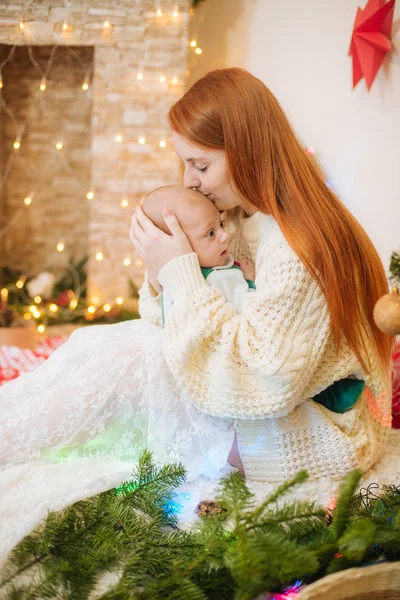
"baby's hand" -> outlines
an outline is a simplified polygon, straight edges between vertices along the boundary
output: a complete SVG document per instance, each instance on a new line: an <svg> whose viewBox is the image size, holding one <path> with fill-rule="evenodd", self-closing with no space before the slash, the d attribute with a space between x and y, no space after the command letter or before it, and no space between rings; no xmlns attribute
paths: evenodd
<svg viewBox="0 0 400 600"><path fill-rule="evenodd" d="M255 266L252 260L248 259L242 259L240 262L240 268L242 271L245 278L246 279L254 281L255 279Z"/></svg>

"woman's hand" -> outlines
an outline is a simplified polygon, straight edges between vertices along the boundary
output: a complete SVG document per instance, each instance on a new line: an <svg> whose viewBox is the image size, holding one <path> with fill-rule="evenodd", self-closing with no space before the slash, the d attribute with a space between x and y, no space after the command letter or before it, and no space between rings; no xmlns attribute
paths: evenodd
<svg viewBox="0 0 400 600"><path fill-rule="evenodd" d="M130 240L134 246L138 254L144 261L148 269L154 270L158 273L162 268L166 264L171 260L180 256L193 252L190 242L180 226L174 214L167 210L163 210L162 215L166 224L172 235L168 235L155 226L149 218L144 213L139 205L135 210L132 220L130 231Z"/></svg>
<svg viewBox="0 0 400 600"><path fill-rule="evenodd" d="M155 269L148 268L147 270L146 268L147 274L147 279L150 285L154 292L153 296L157 296L161 293L163 289L161 285L158 280L158 273Z"/></svg>

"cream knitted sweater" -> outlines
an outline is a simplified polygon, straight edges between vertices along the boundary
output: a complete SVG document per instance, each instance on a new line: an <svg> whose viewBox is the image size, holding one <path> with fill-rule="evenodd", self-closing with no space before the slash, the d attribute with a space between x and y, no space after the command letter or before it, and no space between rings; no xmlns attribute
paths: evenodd
<svg viewBox="0 0 400 600"><path fill-rule="evenodd" d="M231 251L237 260L249 255L256 263L256 292L246 298L243 313L239 316L221 293L208 285L201 274L196 254L182 256L167 263L159 274L159 282L175 301L165 324L164 340L166 360L177 382L198 408L213 415L235 418L239 450L247 477L268 481L282 481L305 468L311 477L339 477L352 468L367 470L381 455L391 422L391 396L390 373L381 373L371 349L372 375L365 374L355 356L344 341L337 355L330 332L326 301L317 284L288 244L276 222L271 216L257 213L244 221L241 227L233 236ZM334 413L312 400L314 396L338 380L351 376L365 380L366 388L354 407L343 414ZM152 299L146 281L141 291L140 308L142 317L160 325L159 299Z"/></svg>

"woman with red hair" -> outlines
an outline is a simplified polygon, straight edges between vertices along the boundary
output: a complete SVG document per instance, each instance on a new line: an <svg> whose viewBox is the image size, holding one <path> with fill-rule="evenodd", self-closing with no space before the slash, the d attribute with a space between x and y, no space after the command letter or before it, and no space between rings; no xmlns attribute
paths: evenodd
<svg viewBox="0 0 400 600"><path fill-rule="evenodd" d="M240 315L218 290L207 284L189 242L174 215L167 211L164 218L172 236L159 230L138 207L132 221L131 239L148 267L140 296L141 320L79 329L36 370L0 387L0 499L0 559L50 511L120 484L127 479L144 448L150 449L156 462L182 461L191 480L203 475L216 478L232 464L248 478L274 484L306 469L316 485L311 499L319 500L345 472L357 467L366 472L383 453L391 422L390 360L393 341L375 327L371 313L376 300L388 291L383 267L367 234L326 185L302 149L276 99L260 80L240 68L213 71L197 82L169 111L176 151L185 166L184 185L198 189L224 213L233 234L231 252L237 260L252 258L256 264L256 292L247 295ZM161 321L160 283L174 302L163 328L154 325ZM386 453L389 483L396 477L397 456ZM203 479L199 478L197 499L201 499Z"/></svg>
<svg viewBox="0 0 400 600"><path fill-rule="evenodd" d="M387 282L380 259L365 231L329 188L303 150L277 100L260 80L239 67L212 71L198 81L168 112L176 151L185 166L184 185L199 190L223 212L236 231L232 251L237 260L246 255L256 260L256 293L250 296L241 315L203 280L196 257L175 216L170 212L164 217L172 235L161 232L138 207L132 221L131 240L151 271L176 302L166 322L165 358L180 388L200 410L215 416L235 418L235 441L229 460L252 478L272 481L285 479L303 468L313 477L337 477L354 468L367 469L381 457L391 423L390 367L392 340L376 328L372 316L374 304L387 290ZM151 305L156 313L157 300L150 276L142 292L142 307Z"/></svg>

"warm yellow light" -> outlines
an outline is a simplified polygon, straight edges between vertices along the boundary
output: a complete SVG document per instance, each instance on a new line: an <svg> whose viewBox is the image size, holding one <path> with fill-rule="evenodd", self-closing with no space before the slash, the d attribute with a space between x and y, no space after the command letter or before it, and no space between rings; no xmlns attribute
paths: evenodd
<svg viewBox="0 0 400 600"><path fill-rule="evenodd" d="M21 21L20 20L19 26L21 30L24 30L25 26L23 22Z"/></svg>
<svg viewBox="0 0 400 600"><path fill-rule="evenodd" d="M38 295L34 297L34 302L37 304L41 303L42 299L40 295Z"/></svg>
<svg viewBox="0 0 400 600"><path fill-rule="evenodd" d="M100 261L103 260L104 257L102 252L97 252L95 256L96 260Z"/></svg>
<svg viewBox="0 0 400 600"><path fill-rule="evenodd" d="M27 196L24 200L25 205L27 205L27 206L31 204L32 200L32 198L28 196L28 198Z"/></svg>
<svg viewBox="0 0 400 600"><path fill-rule="evenodd" d="M104 23L104 28L109 28L110 26L110 22L107 20L105 20Z"/></svg>
<svg viewBox="0 0 400 600"><path fill-rule="evenodd" d="M87 82L84 82L82 85L82 89L86 91L87 90L89 89L89 86Z"/></svg>
<svg viewBox="0 0 400 600"><path fill-rule="evenodd" d="M120 205L121 203L121 207L125 208L127 207L129 203L127 199L125 197L123 200L122 198Z"/></svg>
<svg viewBox="0 0 400 600"><path fill-rule="evenodd" d="M35 313L37 312L37 307L35 305L31 305L29 308L30 313L34 314Z"/></svg>
<svg viewBox="0 0 400 600"><path fill-rule="evenodd" d="M124 258L123 261L124 266L130 266L131 264L131 259L129 258Z"/></svg>
<svg viewBox="0 0 400 600"><path fill-rule="evenodd" d="M60 252L62 252L64 249L65 248L64 243L61 242L57 244L57 250Z"/></svg>
<svg viewBox="0 0 400 600"><path fill-rule="evenodd" d="M91 300L92 304L96 305L99 304L99 300L97 296L93 296Z"/></svg>
<svg viewBox="0 0 400 600"><path fill-rule="evenodd" d="M1 77L0 78L0 89L4 88L3 87L3 81Z"/></svg>
<svg viewBox="0 0 400 600"><path fill-rule="evenodd" d="M178 10L174 10L173 15L174 18L176 18L180 15L179 14Z"/></svg>
<svg viewBox="0 0 400 600"><path fill-rule="evenodd" d="M94 306L90 305L87 309L87 310L90 314L94 314L96 310L96 308Z"/></svg>
<svg viewBox="0 0 400 600"><path fill-rule="evenodd" d="M165 148L167 144L165 140L160 140L159 145L161 148Z"/></svg>
<svg viewBox="0 0 400 600"><path fill-rule="evenodd" d="M157 14L156 12L157 16L162 16L162 10L161 9L157 9Z"/></svg>
<svg viewBox="0 0 400 600"><path fill-rule="evenodd" d="M160 82L164 83L166 81L166 77L163 75L161 75L160 78Z"/></svg>
<svg viewBox="0 0 400 600"><path fill-rule="evenodd" d="M195 52L197 55L201 55L202 53L202 49L199 47L198 46L195 50Z"/></svg>
<svg viewBox="0 0 400 600"><path fill-rule="evenodd" d="M137 75L137 79L139 80L143 80L143 73L139 72Z"/></svg>
<svg viewBox="0 0 400 600"><path fill-rule="evenodd" d="M61 150L63 147L63 143L61 142L57 142L56 144L56 148L59 150Z"/></svg>
<svg viewBox="0 0 400 600"><path fill-rule="evenodd" d="M49 306L49 310L54 313L58 312L59 308L55 303L51 303Z"/></svg>
<svg viewBox="0 0 400 600"><path fill-rule="evenodd" d="M94 193L91 191L89 191L86 195L86 196L88 200L92 200L94 197Z"/></svg>
<svg viewBox="0 0 400 600"><path fill-rule="evenodd" d="M115 301L117 305L122 305L124 301L125 300L121 297L117 297Z"/></svg>
<svg viewBox="0 0 400 600"><path fill-rule="evenodd" d="M78 303L77 299L74 298L70 301L69 306L69 307L73 310L77 307Z"/></svg>
<svg viewBox="0 0 400 600"><path fill-rule="evenodd" d="M46 329L44 325L42 324L41 324L37 327L37 331L41 333L43 333L45 330Z"/></svg>
<svg viewBox="0 0 400 600"><path fill-rule="evenodd" d="M104 304L103 307L104 312L109 312L111 309L111 305L109 304Z"/></svg>
<svg viewBox="0 0 400 600"><path fill-rule="evenodd" d="M18 289L22 289L24 284L25 283L21 280L19 280L16 282L16 286Z"/></svg>
<svg viewBox="0 0 400 600"><path fill-rule="evenodd" d="M45 91L47 86L46 85L46 81L42 79L40 85L40 89L41 91Z"/></svg>
<svg viewBox="0 0 400 600"><path fill-rule="evenodd" d="M0 295L2 302L6 303L8 299L8 288L2 288L1 291L1 295Z"/></svg>
<svg viewBox="0 0 400 600"><path fill-rule="evenodd" d="M175 77L173 77L171 81L172 85L177 85L178 81L179 80Z"/></svg>
<svg viewBox="0 0 400 600"><path fill-rule="evenodd" d="M30 313L29 312L25 312L27 313L24 313L23 318L25 320L31 320L32 317Z"/></svg>
<svg viewBox="0 0 400 600"><path fill-rule="evenodd" d="M41 314L40 311L36 311L33 313L33 317L36 319L40 318Z"/></svg>
<svg viewBox="0 0 400 600"><path fill-rule="evenodd" d="M137 258L135 261L135 266L139 267L143 266L143 260L141 258Z"/></svg>
<svg viewBox="0 0 400 600"><path fill-rule="evenodd" d="M144 136L141 136L138 140L139 144L144 145L146 142L146 140Z"/></svg>
<svg viewBox="0 0 400 600"><path fill-rule="evenodd" d="M194 48L197 46L197 41L193 39L192 41L191 39L190 46Z"/></svg>
<svg viewBox="0 0 400 600"><path fill-rule="evenodd" d="M19 149L21 145L19 141L15 141L13 145L14 149L18 150Z"/></svg>
<svg viewBox="0 0 400 600"><path fill-rule="evenodd" d="M122 142L122 136L119 134L115 136L115 141L118 143Z"/></svg>
<svg viewBox="0 0 400 600"><path fill-rule="evenodd" d="M63 24L63 29L64 31L68 30L68 25L65 21Z"/></svg>

